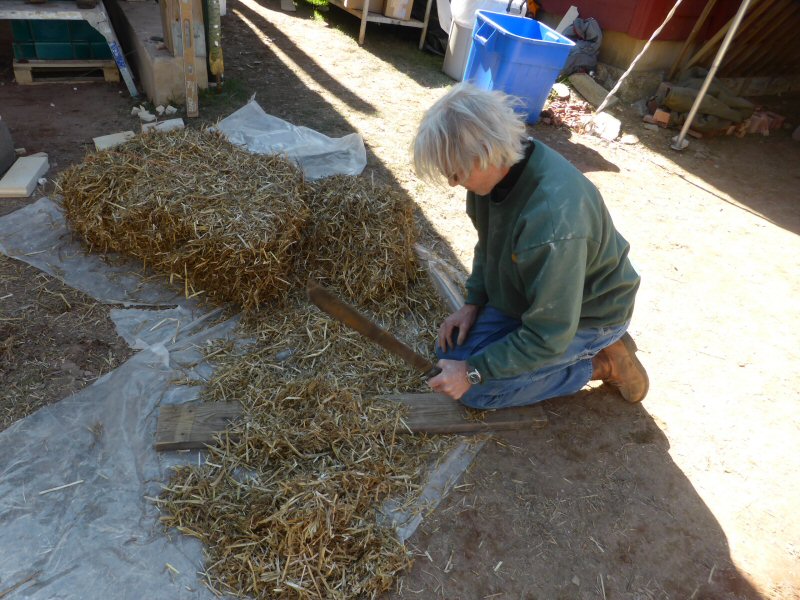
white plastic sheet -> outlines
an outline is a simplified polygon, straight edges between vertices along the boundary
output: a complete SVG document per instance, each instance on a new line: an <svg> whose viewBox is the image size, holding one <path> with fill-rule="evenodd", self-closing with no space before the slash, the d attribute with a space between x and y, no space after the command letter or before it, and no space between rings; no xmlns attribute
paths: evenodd
<svg viewBox="0 0 800 600"><path fill-rule="evenodd" d="M178 290L164 285L161 281L146 280L142 275L140 263L118 257L107 257L97 254L89 254L83 245L73 235L65 221L62 209L48 198L44 197L0 219L0 252L29 264L63 281L69 286L81 291L106 304L162 306L177 305L192 306L197 303L186 300Z"/></svg>
<svg viewBox="0 0 800 600"><path fill-rule="evenodd" d="M222 120L216 127L233 143L244 146L252 152L263 154L284 154L299 165L308 179L317 179L337 174L356 175L360 174L366 165L366 150L361 136L354 133L338 138L331 138L311 129L293 125L267 113L252 99L243 107Z"/></svg>
<svg viewBox="0 0 800 600"><path fill-rule="evenodd" d="M231 336L235 320L206 329L188 326L172 342L172 331L162 330L162 338L89 387L18 422L0 434L0 593L20 583L12 597L21 598L78 600L202 599L215 597L196 577L204 562L200 542L177 534L168 539L159 523L157 507L147 498L157 496L170 466L186 460L186 455L159 455L152 449L159 405L195 400L200 388L173 384L180 377L204 380L210 375L210 366L202 363L201 347L210 340ZM139 311L139 324L148 330L163 319L162 311Z"/></svg>

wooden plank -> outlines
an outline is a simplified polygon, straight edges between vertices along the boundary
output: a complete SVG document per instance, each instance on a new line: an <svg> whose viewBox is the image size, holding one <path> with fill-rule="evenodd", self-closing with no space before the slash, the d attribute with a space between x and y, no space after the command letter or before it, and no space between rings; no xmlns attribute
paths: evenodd
<svg viewBox="0 0 800 600"><path fill-rule="evenodd" d="M689 48L694 41L697 35L707 19L717 0L708 0L702 12L699 16L693 28L685 41L679 54L672 66L667 77L667 81L671 81L678 70Z"/></svg>
<svg viewBox="0 0 800 600"><path fill-rule="evenodd" d="M729 72L735 69L742 55L746 55L754 51L766 41L770 40L769 34L781 25L785 25L786 21L782 16L787 14L786 9L791 7L791 0L785 0L770 8L758 22L754 23L751 28L737 35L736 44L732 44L725 56L720 68L721 72Z"/></svg>
<svg viewBox="0 0 800 600"><path fill-rule="evenodd" d="M734 16L713 36L705 43L703 47L694 54L684 67L688 69L697 64L719 44L730 28L736 16ZM749 7L749 11L742 23L737 34L746 29L754 22L776 1L774 0L761 0Z"/></svg>
<svg viewBox="0 0 800 600"><path fill-rule="evenodd" d="M458 402L445 395L431 392L393 395L387 398L401 403L410 410L404 422L412 433L470 433L513 430L544 427L549 422L541 404L515 408L509 408L485 412L471 411Z"/></svg>
<svg viewBox="0 0 800 600"><path fill-rule="evenodd" d="M160 409L154 446L157 451L188 449L200 449L214 442L214 435L224 430L230 422L239 417L242 412L242 405L237 402L219 402L215 403L195 402L184 403L186 404L163 406Z"/></svg>
<svg viewBox="0 0 800 600"><path fill-rule="evenodd" d="M549 420L540 404L523 407L481 412L470 410L443 394L432 393L411 393L388 396L388 400L399 402L408 408L408 413L397 433L456 434L514 430L545 427ZM240 403L207 403L199 401L160 407L154 446L157 451L166 451L188 449L201 449L214 442L215 434L222 432L232 421L240 417L243 411Z"/></svg>
<svg viewBox="0 0 800 600"><path fill-rule="evenodd" d="M197 75L195 69L195 55L194 32L192 12L192 8L193 4L192 0L179 0L179 12L181 22L184 74L186 101L186 111L187 117L199 117Z"/></svg>
<svg viewBox="0 0 800 600"><path fill-rule="evenodd" d="M769 76L777 76L789 72L788 66L791 65L791 60L786 59L800 48L794 40L795 45L792 49L792 42L787 42L784 36L780 35L779 31L786 31L797 26L796 12L800 7L796 1L778 21L779 28L776 33L756 44L757 50L753 55L749 56L747 62L739 62L738 71L755 77L763 76L766 68Z"/></svg>

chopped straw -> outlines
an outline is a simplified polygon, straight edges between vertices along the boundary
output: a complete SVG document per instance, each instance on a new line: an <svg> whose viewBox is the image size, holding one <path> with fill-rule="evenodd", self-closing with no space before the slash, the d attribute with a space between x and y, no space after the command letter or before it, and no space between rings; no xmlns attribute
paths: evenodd
<svg viewBox="0 0 800 600"><path fill-rule="evenodd" d="M380 397L392 391L416 391L425 386L417 372L312 306L305 300L305 280L312 275L423 354L445 310L413 255L415 231L411 204L395 190L360 178L339 176L311 183L289 162L279 157L251 155L212 133L184 131L142 136L114 150L94 154L64 174L60 183L68 219L94 250L127 252L184 284L189 295L204 291L214 299L237 302L247 309L242 336L256 341L246 348L222 343L212 349L217 370L202 394L207 401L239 401L244 407L244 418L219 435L203 465L179 467L158 500L164 525L203 540L207 547L206 583L216 592L258 598L338 599L378 597L410 563L409 554L377 513L386 500L410 502L419 494L428 463L448 443L441 439L406 435L399 406Z"/></svg>

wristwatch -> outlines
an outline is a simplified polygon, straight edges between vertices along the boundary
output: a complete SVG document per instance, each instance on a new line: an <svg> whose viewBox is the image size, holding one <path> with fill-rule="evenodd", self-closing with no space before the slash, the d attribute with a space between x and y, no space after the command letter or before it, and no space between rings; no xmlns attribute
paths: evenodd
<svg viewBox="0 0 800 600"><path fill-rule="evenodd" d="M482 378L481 374L477 368L473 367L472 369L467 372L466 376L469 383L473 385L477 385L482 383Z"/></svg>

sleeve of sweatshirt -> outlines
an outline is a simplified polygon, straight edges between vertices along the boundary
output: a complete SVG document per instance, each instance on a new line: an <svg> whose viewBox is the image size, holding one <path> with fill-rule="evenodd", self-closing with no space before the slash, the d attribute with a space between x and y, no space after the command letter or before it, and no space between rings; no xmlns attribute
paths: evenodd
<svg viewBox="0 0 800 600"><path fill-rule="evenodd" d="M476 229L479 233L479 239L475 246L474 250L472 270L465 283L466 292L465 303L482 306L486 304L488 300L488 295L485 288L484 268L485 262L485 246L481 239L480 230L477 224L474 202L474 198L468 197L466 211Z"/></svg>
<svg viewBox="0 0 800 600"><path fill-rule="evenodd" d="M487 347L466 361L477 368L485 378L492 379L512 377L540 368L564 352L574 337L579 323L589 248L586 238L557 241L521 251L515 255L515 263L530 306L521 317L522 325L519 329Z"/></svg>

